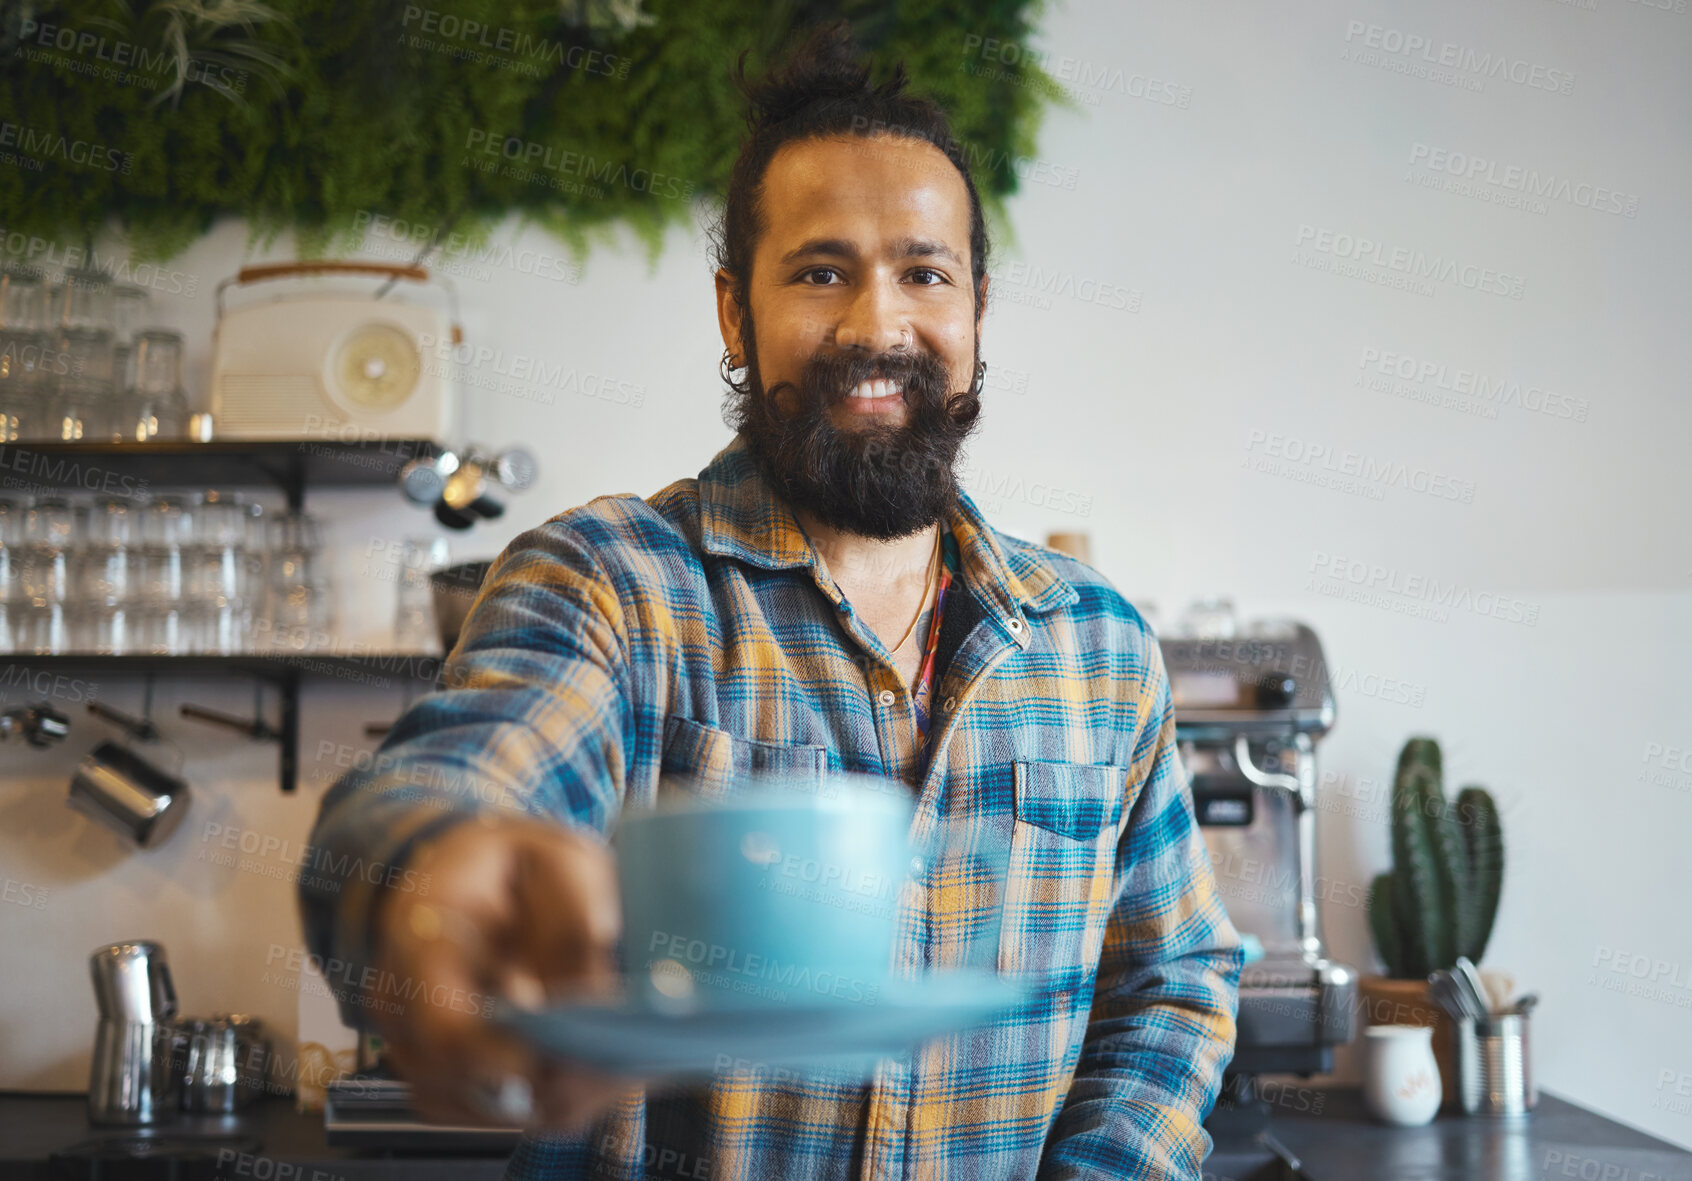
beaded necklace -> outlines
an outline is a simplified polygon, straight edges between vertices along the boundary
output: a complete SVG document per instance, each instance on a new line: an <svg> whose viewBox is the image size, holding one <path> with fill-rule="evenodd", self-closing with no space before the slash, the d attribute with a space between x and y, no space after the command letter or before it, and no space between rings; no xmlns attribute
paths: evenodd
<svg viewBox="0 0 1692 1181"><path fill-rule="evenodd" d="M920 740L926 742L930 728L930 711L927 705L937 667L937 653L946 599L960 567L958 547L950 530L943 530L943 559L936 596L923 655L912 690L912 694Z"/></svg>

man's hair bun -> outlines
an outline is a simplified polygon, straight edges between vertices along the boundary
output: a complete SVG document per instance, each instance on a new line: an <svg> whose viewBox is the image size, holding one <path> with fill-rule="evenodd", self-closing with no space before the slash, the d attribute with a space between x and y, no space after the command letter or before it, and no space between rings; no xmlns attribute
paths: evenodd
<svg viewBox="0 0 1692 1181"><path fill-rule="evenodd" d="M869 64L856 51L847 22L842 19L815 30L781 66L752 81L745 79L745 54L737 65L735 81L748 102L747 122L749 134L755 137L802 113L822 114L834 106L879 106L901 96L909 81L903 62L896 64L889 78L878 86L871 86Z"/></svg>

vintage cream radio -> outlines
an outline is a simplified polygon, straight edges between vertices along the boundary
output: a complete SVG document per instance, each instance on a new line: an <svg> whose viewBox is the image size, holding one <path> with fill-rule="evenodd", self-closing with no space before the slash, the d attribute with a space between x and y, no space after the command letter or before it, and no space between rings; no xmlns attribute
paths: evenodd
<svg viewBox="0 0 1692 1181"><path fill-rule="evenodd" d="M211 404L216 434L221 439L452 439L458 432L459 399L451 365L442 361L438 342L461 343L455 292L446 280L433 280L423 267L359 261L319 261L247 267L218 286L212 372ZM308 290L224 308L225 290L306 275L384 275L390 280L373 294ZM438 284L448 295L448 309L384 296L396 280Z"/></svg>

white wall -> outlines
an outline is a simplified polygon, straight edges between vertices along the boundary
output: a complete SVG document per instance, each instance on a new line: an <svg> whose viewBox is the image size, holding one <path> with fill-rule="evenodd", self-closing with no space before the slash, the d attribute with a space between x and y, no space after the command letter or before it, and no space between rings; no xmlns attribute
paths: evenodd
<svg viewBox="0 0 1692 1181"><path fill-rule="evenodd" d="M1075 5L1050 13L1041 45L1095 85L1080 112L1052 114L999 259L984 344L994 391L970 459L969 483L990 515L1019 532L1089 529L1098 565L1168 622L1195 593L1232 593L1243 614L1294 613L1316 627L1342 680L1319 828L1329 939L1337 958L1374 968L1358 890L1388 860L1382 787L1405 736L1432 732L1445 743L1449 784L1487 783L1504 806L1510 866L1490 960L1542 995L1534 1051L1542 1085L1676 1142L1692 1146L1692 1116L1676 1089L1692 1065L1692 930L1685 913L1692 764L1692 712L1679 664L1692 651L1688 359L1692 13L1623 0L1339 4ZM199 796L191 823L166 849L132 855L61 806L75 751L0 750L0 878L48 890L43 907L0 906L0 1087L72 1089L84 1084L93 1015L84 956L103 941L151 934L168 945L186 1010L248 1009L292 1035L294 995L265 976L267 958L299 941L289 886L201 860L206 820L302 840L334 766L318 744L364 746L360 724L393 715L399 692L322 683L308 696L302 793L279 796L269 749L171 716ZM577 395L476 398L472 437L491 444L527 440L541 456L543 481L499 523L455 544L463 555L491 554L519 529L602 491L650 491L701 468L723 441L711 290L702 237L676 232L655 269L634 245L592 256L576 284L496 266L460 276L468 338L645 389L638 410ZM326 494L348 637L379 638L392 593L366 555L428 521L385 492ZM1480 374L1583 417L1490 402L1487 417L1369 388L1363 358L1382 353ZM1417 144L1570 180L1538 210L1421 186ZM199 279L197 297L164 300L160 316L190 332L195 380L204 385L214 283L250 257L242 227L224 224L172 265ZM1380 258L1451 259L1457 273L1408 291L1329 271L1331 234L1380 242ZM1380 36L1452 45L1464 87L1346 59ZM1438 475L1457 500L1387 480L1315 484L1314 446L1342 464ZM1380 579L1459 587L1441 618L1403 593L1357 594L1370 566ZM1487 53L1538 79L1574 75L1567 95L1468 69ZM237 681L162 687L162 710L176 702L249 692ZM1632 216L1581 207L1591 185L1638 202ZM1484 268L1519 286L1520 299L1468 287ZM511 225L506 240L557 253L555 243ZM100 685L107 700L134 702L135 686ZM1498 199L1512 190L1480 179L1473 191ZM1403 272L1363 261L1357 269L1377 279Z"/></svg>

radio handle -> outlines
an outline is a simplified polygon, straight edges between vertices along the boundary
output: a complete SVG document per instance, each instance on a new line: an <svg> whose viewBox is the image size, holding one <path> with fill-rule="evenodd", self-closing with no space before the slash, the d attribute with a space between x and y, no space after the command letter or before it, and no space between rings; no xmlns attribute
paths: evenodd
<svg viewBox="0 0 1692 1181"><path fill-rule="evenodd" d="M283 263L261 264L243 267L232 277L219 282L216 291L215 311L218 319L222 318L225 291L228 287L311 274L369 274L409 280L425 284L432 282L440 284L447 292L452 314L452 343L456 346L463 341L456 287L447 279L431 275L427 268L411 264L400 264L361 260L312 260Z"/></svg>
<svg viewBox="0 0 1692 1181"><path fill-rule="evenodd" d="M286 263L261 264L244 267L238 271L233 281L238 284L263 281L275 278L314 273L361 273L380 274L422 282L429 282L429 273L425 267L407 264L395 264L361 260L309 260Z"/></svg>

